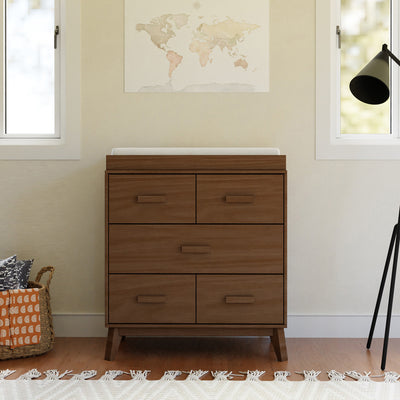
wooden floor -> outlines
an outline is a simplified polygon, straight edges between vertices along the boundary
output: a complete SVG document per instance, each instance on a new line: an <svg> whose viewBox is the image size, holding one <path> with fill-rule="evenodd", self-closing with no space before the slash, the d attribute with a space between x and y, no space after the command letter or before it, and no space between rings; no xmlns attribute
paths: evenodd
<svg viewBox="0 0 400 400"><path fill-rule="evenodd" d="M42 372L49 369L72 370L77 374L83 370L96 369L99 377L107 370L121 369L128 372L132 369L141 370L147 369L152 371L149 379L158 379L165 370L180 370L187 371L191 369L241 371L253 370L257 369L266 371L263 379L272 381L274 370L289 370L292 374L291 380L302 380L301 376L294 372L314 369L322 372L319 379L327 380L326 371L333 369L342 372L351 370L372 372L372 375L381 375L380 364L382 348L382 339L375 339L369 352L365 347L366 339L287 339L289 361L285 362L277 362L269 338L128 338L123 341L115 361L104 361L104 355L106 338L56 338L54 349L46 355L25 359L1 361L1 369L14 369L18 371L11 377L15 378L33 367ZM400 339L390 339L386 371L395 371L400 373Z"/></svg>

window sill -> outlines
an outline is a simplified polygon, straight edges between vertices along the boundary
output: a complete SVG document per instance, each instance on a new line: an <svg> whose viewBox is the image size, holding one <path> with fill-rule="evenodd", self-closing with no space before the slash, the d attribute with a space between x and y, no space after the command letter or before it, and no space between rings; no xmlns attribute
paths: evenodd
<svg viewBox="0 0 400 400"><path fill-rule="evenodd" d="M319 160L400 160L400 138L385 138L357 139L353 137L351 138L337 138L330 140L327 136L317 135L316 150L316 159Z"/></svg>
<svg viewBox="0 0 400 400"><path fill-rule="evenodd" d="M78 132L76 135L69 135L69 140L55 139L0 139L0 160L80 160L80 136Z"/></svg>

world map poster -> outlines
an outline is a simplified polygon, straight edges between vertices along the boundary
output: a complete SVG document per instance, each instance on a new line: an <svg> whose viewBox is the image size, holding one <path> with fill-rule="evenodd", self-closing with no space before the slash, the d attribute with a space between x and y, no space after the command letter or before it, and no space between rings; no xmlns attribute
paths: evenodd
<svg viewBox="0 0 400 400"><path fill-rule="evenodd" d="M125 92L269 92L269 0L125 0Z"/></svg>

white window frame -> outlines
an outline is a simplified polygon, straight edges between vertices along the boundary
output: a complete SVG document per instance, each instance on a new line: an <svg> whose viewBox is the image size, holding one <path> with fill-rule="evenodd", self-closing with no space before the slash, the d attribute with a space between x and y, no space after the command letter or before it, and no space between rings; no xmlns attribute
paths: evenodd
<svg viewBox="0 0 400 400"><path fill-rule="evenodd" d="M331 159L374 160L400 159L400 129L399 119L400 67L392 62L392 90L391 94L392 108L391 114L392 122L392 135L370 135L366 134L340 135L340 51L337 44L336 26L340 25L340 0L317 0L316 5L316 160ZM392 42L389 48L395 55L399 55L399 30L400 20L392 24ZM392 0L392 16L399 16L399 0ZM377 54L381 49L382 43L377 43Z"/></svg>
<svg viewBox="0 0 400 400"><path fill-rule="evenodd" d="M55 94L56 110L56 135L51 137L39 137L29 138L25 135L3 135L4 131L3 126L4 104L2 99L0 105L1 114L0 127L2 131L0 138L0 159L7 160L16 160L21 159L25 160L80 159L81 127L81 0L59 0L59 10L54 11L56 15L55 24L60 26L60 35L58 35L59 57L55 57L56 61L56 78L60 81L55 85L59 87ZM4 43L4 24L1 23L0 38L0 77L4 77L3 70L4 60L4 49L2 43ZM0 0L0 22L4 20L4 0ZM4 78L0 82L0 93L3 93Z"/></svg>

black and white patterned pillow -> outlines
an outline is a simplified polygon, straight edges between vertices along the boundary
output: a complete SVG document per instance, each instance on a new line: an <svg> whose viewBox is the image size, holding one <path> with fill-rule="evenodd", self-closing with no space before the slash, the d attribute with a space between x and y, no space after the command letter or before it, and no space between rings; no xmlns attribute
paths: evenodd
<svg viewBox="0 0 400 400"><path fill-rule="evenodd" d="M16 286L19 284L18 275L17 271L15 270L16 260L16 254L6 259L0 260L0 291L9 290L11 286Z"/></svg>
<svg viewBox="0 0 400 400"><path fill-rule="evenodd" d="M18 283L19 287L14 289L26 289L28 286L28 282L30 274L30 273L34 259L31 259L27 260L17 260L15 264L15 268L17 272Z"/></svg>
<svg viewBox="0 0 400 400"><path fill-rule="evenodd" d="M2 266L6 263L13 262L15 262L17 257L18 256L14 255L12 256L2 260L0 260L0 267Z"/></svg>
<svg viewBox="0 0 400 400"><path fill-rule="evenodd" d="M17 289L23 289L27 288L31 268L34 260L33 259L27 260L17 260L15 255L8 258L0 261L0 291L10 290Z"/></svg>

